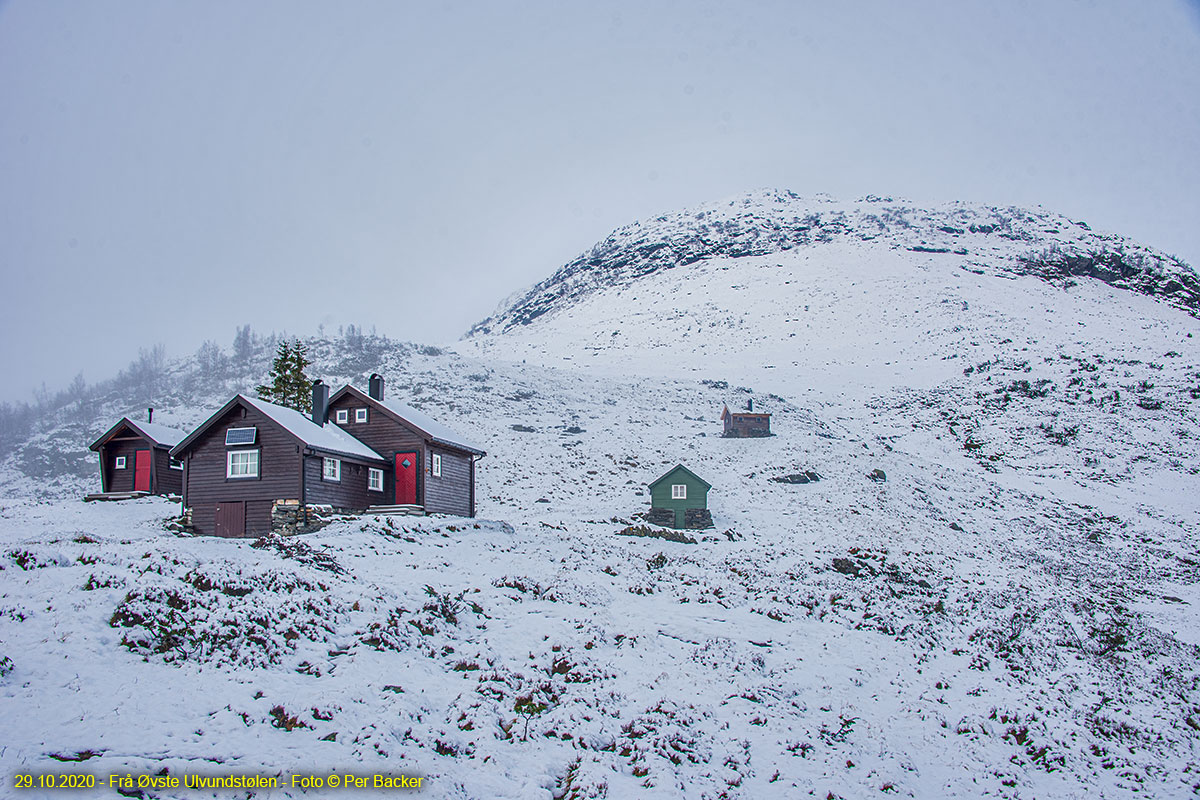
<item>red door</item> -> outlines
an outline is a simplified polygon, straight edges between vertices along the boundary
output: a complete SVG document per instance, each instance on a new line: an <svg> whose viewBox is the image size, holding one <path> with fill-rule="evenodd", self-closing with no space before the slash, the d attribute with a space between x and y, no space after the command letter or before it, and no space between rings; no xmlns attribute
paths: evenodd
<svg viewBox="0 0 1200 800"><path fill-rule="evenodd" d="M151 491L151 468L152 462L150 450L136 450L135 456L134 491L142 491L147 492Z"/></svg>
<svg viewBox="0 0 1200 800"><path fill-rule="evenodd" d="M217 536L240 537L245 535L245 501L240 501L218 503L216 507L215 522L215 532Z"/></svg>
<svg viewBox="0 0 1200 800"><path fill-rule="evenodd" d="M407 453L396 453L395 458L395 502L399 505L412 505L417 503L418 454L413 452Z"/></svg>

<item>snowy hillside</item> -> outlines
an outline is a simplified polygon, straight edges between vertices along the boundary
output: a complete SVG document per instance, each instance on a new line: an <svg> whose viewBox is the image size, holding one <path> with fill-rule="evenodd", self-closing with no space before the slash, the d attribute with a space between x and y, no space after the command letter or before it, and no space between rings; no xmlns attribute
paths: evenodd
<svg viewBox="0 0 1200 800"><path fill-rule="evenodd" d="M1191 797L1200 783L1200 553L1196 520L1200 518L1200 327L1186 300L1077 275L1072 286L1021 272L1016 258L1067 232L1088 249L1095 233L1058 221L1058 234L998 240L995 233L921 233L938 214L909 211L911 227L864 238L861 219L845 211L855 234L736 252L746 226L711 233L712 257L562 273L449 351L402 346L377 359L389 393L454 426L489 452L479 465L479 519L346 519L298 540L251 542L179 537L163 524L178 508L161 500L85 506L73 494L51 499L12 478L0 508L0 711L4 775L39 769L266 775L355 771L424 774L423 795L454 798L799 797ZM714 527L691 544L623 535L649 506L645 485L680 461L710 482ZM749 401L773 414L771 439L720 439L719 412ZM345 361L331 342L313 375L359 380L375 366ZM1189 269L1163 258L1142 275L1161 274L1186 286ZM160 406L181 423L200 400L183 397ZM679 215L635 229L643 248ZM969 254L939 253L949 235ZM1043 223L1014 215L1011 232ZM144 797L208 796L146 789ZM775 480L811 471L820 481ZM286 788L271 796L323 796Z"/></svg>

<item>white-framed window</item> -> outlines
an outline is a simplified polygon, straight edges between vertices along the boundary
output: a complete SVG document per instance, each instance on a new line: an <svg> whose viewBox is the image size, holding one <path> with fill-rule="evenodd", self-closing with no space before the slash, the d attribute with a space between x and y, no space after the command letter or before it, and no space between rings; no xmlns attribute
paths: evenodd
<svg viewBox="0 0 1200 800"><path fill-rule="evenodd" d="M368 420L368 408L355 408L355 423L366 423Z"/></svg>
<svg viewBox="0 0 1200 800"><path fill-rule="evenodd" d="M323 479L333 481L340 481L341 471L341 461L338 459L326 457L323 460Z"/></svg>
<svg viewBox="0 0 1200 800"><path fill-rule="evenodd" d="M368 474L368 489L372 491L383 492L383 470L369 467Z"/></svg>
<svg viewBox="0 0 1200 800"><path fill-rule="evenodd" d="M347 424L349 420L349 413L347 409L338 409L336 412L336 424Z"/></svg>
<svg viewBox="0 0 1200 800"><path fill-rule="evenodd" d="M177 459L171 458L169 461L169 465L170 469L179 470L183 470L183 463Z"/></svg>
<svg viewBox="0 0 1200 800"><path fill-rule="evenodd" d="M257 478L259 474L259 449L251 450L233 450L227 451L227 478Z"/></svg>
<svg viewBox="0 0 1200 800"><path fill-rule="evenodd" d="M442 474L442 455L434 453L431 458L431 472L433 477L440 477Z"/></svg>
<svg viewBox="0 0 1200 800"><path fill-rule="evenodd" d="M674 484L671 488L671 495L672 499L687 499L687 486L684 484Z"/></svg>
<svg viewBox="0 0 1200 800"><path fill-rule="evenodd" d="M125 469L127 457L125 456L118 456L115 459L114 469Z"/></svg>

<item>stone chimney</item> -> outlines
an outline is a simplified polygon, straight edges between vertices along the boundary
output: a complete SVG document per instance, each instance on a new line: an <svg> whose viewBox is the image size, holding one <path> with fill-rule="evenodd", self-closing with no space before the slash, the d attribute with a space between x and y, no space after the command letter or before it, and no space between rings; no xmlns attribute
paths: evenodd
<svg viewBox="0 0 1200 800"><path fill-rule="evenodd" d="M328 386L324 384L322 380L318 379L312 383L312 420L316 425L321 426L325 424L328 412L329 392Z"/></svg>
<svg viewBox="0 0 1200 800"><path fill-rule="evenodd" d="M368 393L371 398L382 402L384 398L384 379L377 373L370 375L369 382Z"/></svg>

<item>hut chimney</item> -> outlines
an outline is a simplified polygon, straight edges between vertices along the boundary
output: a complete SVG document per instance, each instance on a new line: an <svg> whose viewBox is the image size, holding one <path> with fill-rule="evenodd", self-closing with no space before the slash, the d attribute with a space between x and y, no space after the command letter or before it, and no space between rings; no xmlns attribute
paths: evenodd
<svg viewBox="0 0 1200 800"><path fill-rule="evenodd" d="M148 423L153 423L153 417L154 409L151 407L146 410L148 411L147 418Z"/></svg>
<svg viewBox="0 0 1200 800"><path fill-rule="evenodd" d="M753 412L753 400L751 399L749 400L748 401L748 411Z"/></svg>
<svg viewBox="0 0 1200 800"><path fill-rule="evenodd" d="M328 386L324 384L322 380L318 379L312 383L312 421L319 426L324 426L327 417L329 396L329 391Z"/></svg>
<svg viewBox="0 0 1200 800"><path fill-rule="evenodd" d="M368 393L371 398L382 402L384 398L384 379L377 373L373 373L369 379Z"/></svg>

